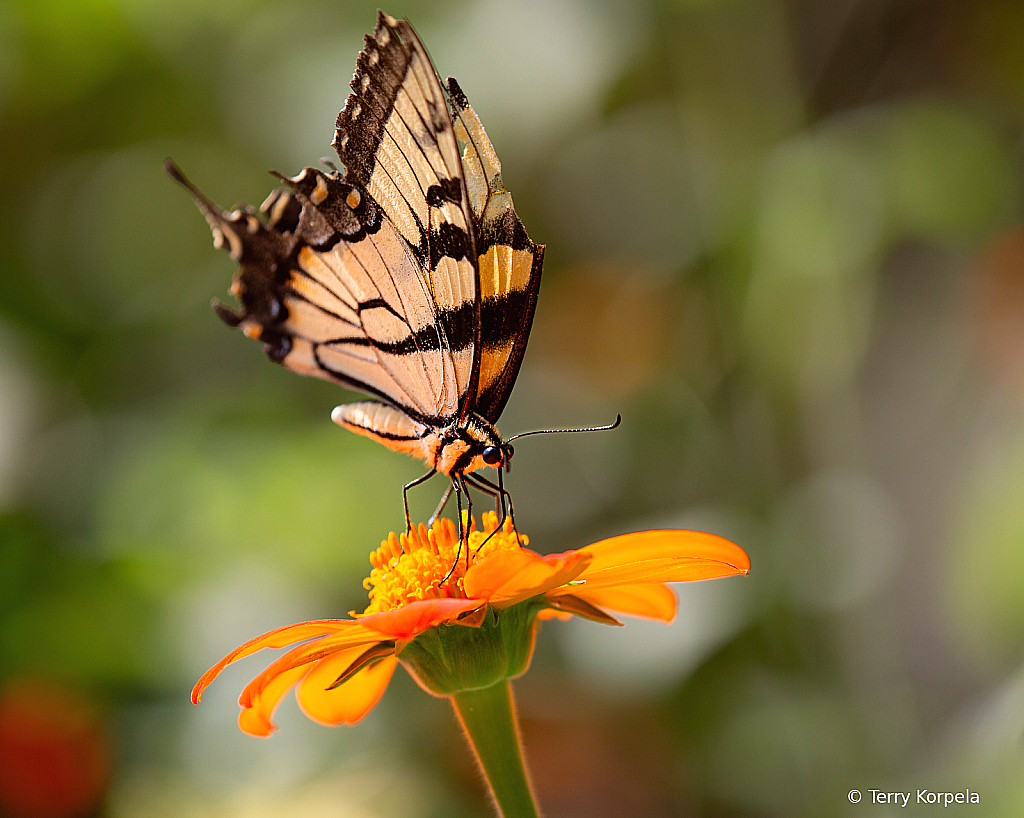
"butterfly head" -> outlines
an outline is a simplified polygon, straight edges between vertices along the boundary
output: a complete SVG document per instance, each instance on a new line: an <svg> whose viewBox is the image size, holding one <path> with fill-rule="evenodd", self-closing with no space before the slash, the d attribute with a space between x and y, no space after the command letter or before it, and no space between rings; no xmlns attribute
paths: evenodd
<svg viewBox="0 0 1024 818"><path fill-rule="evenodd" d="M499 446L492 445L486 447L481 454L481 458L485 464L497 469L504 467L506 472L510 471L511 463L511 459L514 453L513 447L507 443L503 443Z"/></svg>
<svg viewBox="0 0 1024 818"><path fill-rule="evenodd" d="M484 467L508 470L513 452L511 447L492 424L482 417L471 412L464 422L453 425L437 434L436 443L431 448L434 453L432 464L438 472L449 475L470 473Z"/></svg>

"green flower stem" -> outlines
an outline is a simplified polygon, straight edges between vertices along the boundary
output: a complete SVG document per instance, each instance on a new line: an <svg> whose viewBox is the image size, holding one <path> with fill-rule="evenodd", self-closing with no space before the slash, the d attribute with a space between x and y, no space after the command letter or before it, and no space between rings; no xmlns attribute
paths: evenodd
<svg viewBox="0 0 1024 818"><path fill-rule="evenodd" d="M510 682L504 680L485 688L463 691L450 696L453 705L490 787L500 814L504 818L539 818L525 766Z"/></svg>

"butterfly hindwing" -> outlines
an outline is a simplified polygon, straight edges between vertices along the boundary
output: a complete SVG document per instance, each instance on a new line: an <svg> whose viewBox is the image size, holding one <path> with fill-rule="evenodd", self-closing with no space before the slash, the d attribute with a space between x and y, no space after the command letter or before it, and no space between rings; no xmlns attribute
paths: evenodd
<svg viewBox="0 0 1024 818"><path fill-rule="evenodd" d="M474 411L493 423L500 416L516 379L529 336L539 289L544 249L530 240L514 208L511 196L502 183L500 163L478 118L455 79L449 77L447 85L456 137L464 144L462 162L476 233L476 244L481 302L481 347L479 381Z"/></svg>
<svg viewBox="0 0 1024 818"><path fill-rule="evenodd" d="M216 243L228 250L239 265L232 291L243 305L240 313L215 303L216 311L225 321L264 343L269 358L299 373L334 381L397 407L418 421L434 424L453 421L459 408L454 366L442 343L434 303L418 262L402 236L367 194L336 175L308 168L292 179L283 179L291 188L274 192L263 205L264 220L248 209L225 213L200 194L172 164L167 165L173 175L191 189L214 232Z"/></svg>
<svg viewBox="0 0 1024 818"><path fill-rule="evenodd" d="M378 205L358 187L319 171L308 169L289 182L303 206L296 234L300 244L284 298L290 316L287 326L294 339L297 352L308 345L317 367L331 379L352 385L406 411L412 417L435 424L453 421L460 401L455 364L442 338L434 302L415 255L392 221L384 217Z"/></svg>

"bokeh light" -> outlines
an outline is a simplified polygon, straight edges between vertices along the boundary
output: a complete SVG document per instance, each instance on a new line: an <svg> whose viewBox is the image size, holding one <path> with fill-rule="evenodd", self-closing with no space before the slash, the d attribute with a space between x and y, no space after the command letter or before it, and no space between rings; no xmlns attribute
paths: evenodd
<svg viewBox="0 0 1024 818"><path fill-rule="evenodd" d="M516 684L540 801L551 818L898 814L846 798L850 789L978 791L973 816L1018 816L1024 796L1024 365L1024 13L1018 0L644 0L458 1L404 0L385 9L417 27L443 76L457 76L501 156L505 180L533 240L548 245L532 343L500 427L504 433L624 421L614 432L523 439L508 479L519 524L541 551L557 552L624 531L661 526L700 527L734 539L753 557L751 576L680 589L680 618L671 626L553 623L542 630L532 670ZM486 814L482 790L447 708L398 676L377 710L353 729L317 728L286 703L275 738L262 743L237 732L234 699L263 659L231 668L196 708L187 699L193 681L231 647L277 625L362 609L369 551L403 523L401 485L422 473L418 464L333 426L329 410L354 396L271 365L252 341L224 327L209 310L210 297L225 297L234 267L160 163L169 155L219 204L259 203L274 186L268 167L291 174L329 154L334 124L376 1L17 0L0 6L0 554L0 816L85 818L455 817ZM439 480L412 492L413 516L425 520L443 490Z"/></svg>

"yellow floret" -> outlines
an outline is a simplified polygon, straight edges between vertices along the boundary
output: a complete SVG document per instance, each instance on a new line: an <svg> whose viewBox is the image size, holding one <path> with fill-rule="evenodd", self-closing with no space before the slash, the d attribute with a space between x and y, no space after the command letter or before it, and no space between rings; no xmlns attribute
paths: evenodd
<svg viewBox="0 0 1024 818"><path fill-rule="evenodd" d="M526 537L517 536L509 518L498 531L498 518L493 511L482 515L482 530L477 530L474 521L469 520L468 551L460 550L459 533L454 521L443 519L436 521L429 531L421 524L410 532L396 536L393 532L370 556L372 571L363 583L369 594L370 602L364 613L368 614L395 609L414 601L435 598L465 598L463 579L467 569L493 553L518 549L528 541Z"/></svg>

